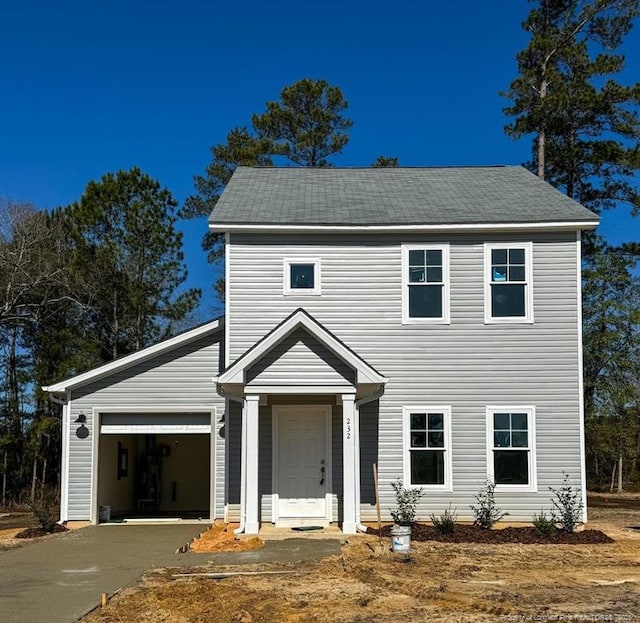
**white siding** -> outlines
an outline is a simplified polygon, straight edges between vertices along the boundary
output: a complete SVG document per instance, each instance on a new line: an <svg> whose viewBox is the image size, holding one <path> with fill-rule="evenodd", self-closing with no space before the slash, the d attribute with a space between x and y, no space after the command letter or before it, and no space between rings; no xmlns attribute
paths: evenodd
<svg viewBox="0 0 640 623"><path fill-rule="evenodd" d="M220 372L222 331L204 337L129 368L115 372L109 376L71 391L70 413L71 423L69 434L69 487L68 520L87 520L90 516L92 491L91 486L93 467L92 456L96 431L94 427L94 413L104 409L125 413L129 409L148 409L151 414L154 408L166 412L173 408L181 410L192 408L196 412L216 410L215 434L216 454L215 486L216 490L216 517L222 517L224 510L224 439L222 429L226 401L217 395L212 378ZM73 423L81 412L86 415L89 435L85 440L75 434L79 425Z"/></svg>
<svg viewBox="0 0 640 623"><path fill-rule="evenodd" d="M549 507L549 486L558 486L564 469L580 485L578 365L577 268L575 232L561 234L470 236L333 236L231 235L229 248L228 307L230 361L237 358L298 307L302 307L390 380L379 403L378 417L362 417L363 439L378 445L374 456L369 448L360 456L378 460L383 513L394 505L390 482L402 474L402 407L417 404L446 404L452 407L453 494L428 494L420 508L422 516L441 511L451 501L463 519L470 516L469 504L486 477L486 405L525 404L536 407L538 493L500 493L497 501L511 513L511 520L527 520L543 506ZM533 241L534 324L492 325L484 323L483 242ZM451 325L402 325L401 243L450 243ZM322 261L322 296L313 297L283 296L282 260L316 256ZM363 483L362 519L374 519L375 509ZM362 465L363 472L370 472L372 465Z"/></svg>

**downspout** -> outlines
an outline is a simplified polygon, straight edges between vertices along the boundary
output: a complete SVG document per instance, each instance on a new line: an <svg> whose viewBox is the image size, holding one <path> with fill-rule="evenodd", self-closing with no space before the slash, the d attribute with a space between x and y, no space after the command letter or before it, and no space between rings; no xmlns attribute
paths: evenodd
<svg viewBox="0 0 640 623"><path fill-rule="evenodd" d="M241 404L241 464L240 511L241 509L239 527L234 530L234 534L239 535L245 532L246 512L246 412L243 399L227 394L221 386L217 383L217 390L219 395L230 401L234 401ZM228 471L229 467L227 464L226 468ZM226 443L230 443L227 438ZM214 378L214 382L217 380Z"/></svg>
<svg viewBox="0 0 640 623"><path fill-rule="evenodd" d="M354 426L358 435L358 443L355 448L355 461L357 469L355 469L356 492L356 528L359 532L366 533L368 528L361 523L361 493L360 482L361 478L360 469L360 408L361 406L378 399L384 394L384 385L380 384L373 394L365 398L359 400L355 402L355 412L354 417L355 421Z"/></svg>

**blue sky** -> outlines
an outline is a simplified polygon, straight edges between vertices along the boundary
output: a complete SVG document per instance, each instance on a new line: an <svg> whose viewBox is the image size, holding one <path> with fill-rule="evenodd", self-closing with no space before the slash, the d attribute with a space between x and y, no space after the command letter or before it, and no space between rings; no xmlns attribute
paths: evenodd
<svg viewBox="0 0 640 623"><path fill-rule="evenodd" d="M520 26L531 6L526 0L389 1L371 0L201 2L191 1L29 2L2 2L0 16L0 196L49 208L77 200L89 180L100 178L104 173L137 165L170 189L181 203L193 190L193 176L202 172L210 158L209 147L223 141L231 128L248 123L252 113L262 111L267 100L277 99L281 88L304 77L323 78L342 89L350 105L348 114L354 122L349 145L334 162L339 165L368 165L379 155L397 155L404 166L519 164L530 158L529 140L514 142L503 134L505 101L498 95L516 75L515 54L528 43ZM214 302L208 286L214 279L199 244L205 221L185 224L185 249L192 283L208 290L202 314L212 313ZM638 224L621 211L604 214L602 230L614 243L637 237ZM628 64L623 78L630 83L640 78L640 32L637 26L624 43Z"/></svg>

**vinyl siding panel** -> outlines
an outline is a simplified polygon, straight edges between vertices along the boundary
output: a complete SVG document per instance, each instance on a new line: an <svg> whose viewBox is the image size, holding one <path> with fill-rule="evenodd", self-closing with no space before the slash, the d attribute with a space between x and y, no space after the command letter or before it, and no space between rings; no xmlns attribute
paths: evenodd
<svg viewBox="0 0 640 623"><path fill-rule="evenodd" d="M94 425L94 413L104 409L126 413L128 409L141 409L169 411L173 408L183 410L193 407L194 412L215 411L215 457L216 516L222 517L224 510L224 421L225 401L217 395L212 378L220 371L223 332L221 331L175 348L129 368L117 372L72 391L70 405L71 426L69 433L69 493L68 512L70 520L89 520L91 510L94 439L98 432ZM80 439L76 434L77 424L73 423L81 411L86 415L89 435L86 439Z"/></svg>
<svg viewBox="0 0 640 623"><path fill-rule="evenodd" d="M273 385L287 385L304 369L305 382L310 385L324 385L353 384L355 380L355 372L333 353L302 329L298 329L278 344L246 372L246 381L248 385L254 384Z"/></svg>
<svg viewBox="0 0 640 623"><path fill-rule="evenodd" d="M512 234L477 237L465 235L443 236L266 235L232 234L229 247L229 291L228 312L230 361L237 358L299 306L306 310L389 380L374 416L361 417L361 439L369 445L361 452L363 520L373 519L376 513L367 482L373 459L378 461L382 511L386 514L394 502L390 482L403 474L402 406L417 405L451 405L452 426L453 493L428 492L419 509L423 517L442 510L450 503L458 507L460 518L470 518L469 504L487 476L486 405L523 405L536 407L537 461L537 492L498 493L498 503L511 513L511 520L530 520L533 513L550 504L548 487L560 484L563 469L580 486L577 266L575 232L528 235ZM484 242L532 242L534 324L484 324ZM450 243L450 325L402 324L402 243ZM283 296L283 259L318 257L322 265L321 296Z"/></svg>

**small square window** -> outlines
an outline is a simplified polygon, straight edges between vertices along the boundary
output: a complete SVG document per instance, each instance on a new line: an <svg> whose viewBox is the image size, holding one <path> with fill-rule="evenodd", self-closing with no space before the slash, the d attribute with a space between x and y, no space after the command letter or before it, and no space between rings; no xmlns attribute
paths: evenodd
<svg viewBox="0 0 640 623"><path fill-rule="evenodd" d="M315 286L314 272L315 266L314 264L290 264L290 285L291 289L313 289Z"/></svg>
<svg viewBox="0 0 640 623"><path fill-rule="evenodd" d="M316 295L320 294L320 262L316 259L305 259L296 260L284 260L284 295Z"/></svg>

